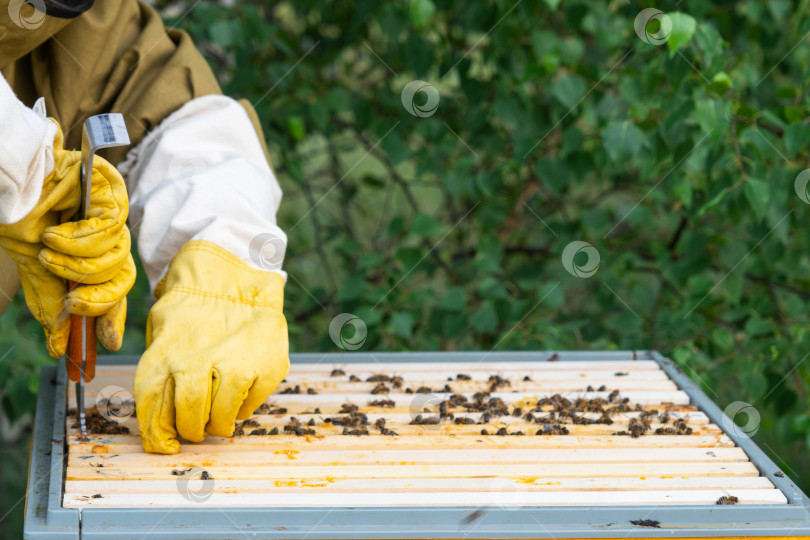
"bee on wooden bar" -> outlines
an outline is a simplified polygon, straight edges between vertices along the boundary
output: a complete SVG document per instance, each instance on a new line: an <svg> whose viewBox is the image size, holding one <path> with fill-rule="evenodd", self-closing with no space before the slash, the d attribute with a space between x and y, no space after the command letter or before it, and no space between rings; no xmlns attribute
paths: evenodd
<svg viewBox="0 0 810 540"><path fill-rule="evenodd" d="M339 412L345 414L355 412L357 412L359 409L357 405L348 403L341 404L341 408Z"/></svg>
<svg viewBox="0 0 810 540"><path fill-rule="evenodd" d="M307 424L309 426L315 426L316 424L314 419L310 419Z"/></svg>
<svg viewBox="0 0 810 540"><path fill-rule="evenodd" d="M410 425L434 425L440 423L440 419L436 417L424 417L419 413L410 423Z"/></svg>
<svg viewBox="0 0 810 540"><path fill-rule="evenodd" d="M608 402L613 403L617 401L619 397L619 390L617 389L612 391L611 392L608 397Z"/></svg>
<svg viewBox="0 0 810 540"><path fill-rule="evenodd" d="M475 422L472 418L466 417L462 418L456 418L454 419L454 423L458 425L464 425L475 424Z"/></svg>
<svg viewBox="0 0 810 540"><path fill-rule="evenodd" d="M352 374L351 376L350 374L349 381L352 382L361 382L361 381L356 375Z"/></svg>
<svg viewBox="0 0 810 540"><path fill-rule="evenodd" d="M345 376L346 374L344 370L336 368L331 371L330 376L331 377Z"/></svg>
<svg viewBox="0 0 810 540"><path fill-rule="evenodd" d="M389 389L384 383L380 382L371 390L371 394L374 394L389 393Z"/></svg>
<svg viewBox="0 0 810 540"><path fill-rule="evenodd" d="M453 393L453 391L451 387L447 384L446 383L442 390L442 392L451 393Z"/></svg>
<svg viewBox="0 0 810 540"><path fill-rule="evenodd" d="M248 434L251 436L267 435L268 433L266 429L264 428L261 428L253 430ZM277 432L277 428L273 428L276 430Z"/></svg>
<svg viewBox="0 0 810 540"><path fill-rule="evenodd" d="M487 381L490 386L490 392L494 392L497 389L501 387L511 387L511 383L508 379L504 378L499 375L491 375Z"/></svg>
<svg viewBox="0 0 810 540"><path fill-rule="evenodd" d="M620 377L622 376L626 376L630 374L626 372L617 372L613 374L615 375L614 376Z"/></svg>
<svg viewBox="0 0 810 540"><path fill-rule="evenodd" d="M419 393L431 393L433 392L431 388L427 386L421 386L414 392Z"/></svg>
<svg viewBox="0 0 810 540"><path fill-rule="evenodd" d="M532 382L532 380L530 376L529 375L525 375L523 379L524 382Z"/></svg>
<svg viewBox="0 0 810 540"><path fill-rule="evenodd" d="M482 434L480 435L489 435L488 431L486 429L482 429L480 433Z"/></svg>
<svg viewBox="0 0 810 540"><path fill-rule="evenodd" d="M244 428L238 427L234 429L233 436L244 436L245 434Z"/></svg>
<svg viewBox="0 0 810 540"><path fill-rule="evenodd" d="M456 379L460 381L469 381L473 378L469 375L461 373L460 373L456 375Z"/></svg>
<svg viewBox="0 0 810 540"><path fill-rule="evenodd" d="M518 407L515 407L512 412L512 416L517 417L521 417L523 413L522 414L522 409Z"/></svg>
<svg viewBox="0 0 810 540"><path fill-rule="evenodd" d="M375 426L379 429L383 428L385 426L386 420L385 418L380 418L375 421Z"/></svg>
<svg viewBox="0 0 810 540"><path fill-rule="evenodd" d="M738 497L734 496L721 496L716 502L717 505L732 505L740 503Z"/></svg>
<svg viewBox="0 0 810 540"><path fill-rule="evenodd" d="M594 390L593 386L589 385L588 385L586 389L586 392L594 392Z"/></svg>
<svg viewBox="0 0 810 540"><path fill-rule="evenodd" d="M181 476L185 475L185 473L190 471L193 469L190 467L182 469L172 469L171 474L177 476Z"/></svg>
<svg viewBox="0 0 810 540"><path fill-rule="evenodd" d="M369 406L374 406L386 408L391 408L395 407L395 402L391 400L375 400L370 402L369 401Z"/></svg>
<svg viewBox="0 0 810 540"><path fill-rule="evenodd" d="M480 424L486 424L490 422L491 418L491 414L488 412L483 412L478 422Z"/></svg>
<svg viewBox="0 0 810 540"><path fill-rule="evenodd" d="M268 433L267 431L267 435L278 435L279 433L279 431L277 427L273 427Z"/></svg>
<svg viewBox="0 0 810 540"><path fill-rule="evenodd" d="M315 395L319 393L313 388L307 388L307 394L310 395Z"/></svg>
<svg viewBox="0 0 810 540"><path fill-rule="evenodd" d="M508 435L508 432L506 428L504 427L500 427L495 434L499 436L503 436Z"/></svg>
<svg viewBox="0 0 810 540"><path fill-rule="evenodd" d="M204 469L201 473L201 477L200 475L201 480L207 480L212 479L211 475L205 470Z"/></svg>
<svg viewBox="0 0 810 540"><path fill-rule="evenodd" d="M403 382L403 378L400 376L395 376L390 379L391 384L394 388L398 389L402 388Z"/></svg>
<svg viewBox="0 0 810 540"><path fill-rule="evenodd" d="M301 394L301 389L299 385L295 385L294 387L289 387L278 393L282 394Z"/></svg>
<svg viewBox="0 0 810 540"><path fill-rule="evenodd" d="M365 435L369 435L369 431L368 430L364 428L360 429L351 429L351 431L348 427L344 427L344 429L342 433L343 435L360 436Z"/></svg>
<svg viewBox="0 0 810 540"><path fill-rule="evenodd" d="M260 426L259 422L253 419L247 419L242 422L242 423L240 427L244 428L245 427L258 427Z"/></svg>
<svg viewBox="0 0 810 540"><path fill-rule="evenodd" d="M382 374L374 374L366 379L366 382L386 382L390 381L390 377L388 375Z"/></svg>
<svg viewBox="0 0 810 540"><path fill-rule="evenodd" d="M95 499L103 498L101 494L99 493L91 495L93 496L91 497Z"/></svg>
<svg viewBox="0 0 810 540"><path fill-rule="evenodd" d="M660 423L664 424L668 423L670 419L670 413L666 411L660 415L658 419Z"/></svg>

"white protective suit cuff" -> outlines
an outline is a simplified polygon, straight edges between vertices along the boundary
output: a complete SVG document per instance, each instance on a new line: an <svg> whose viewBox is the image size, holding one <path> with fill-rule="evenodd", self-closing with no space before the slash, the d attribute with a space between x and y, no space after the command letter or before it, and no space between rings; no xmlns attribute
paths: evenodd
<svg viewBox="0 0 810 540"><path fill-rule="evenodd" d="M14 223L22 219L33 209L40 198L44 180L53 170L54 165L53 152L53 143L57 128L55 124L27 107L18 99L4 77L0 73L0 223L5 224Z"/></svg>
<svg viewBox="0 0 810 540"><path fill-rule="evenodd" d="M245 110L238 102L225 96L211 95L194 99L169 116L130 151L125 161L117 167L127 181L130 197L130 224L138 243L139 253L153 291L167 271L172 258L185 243L191 240L206 240L225 248L251 267L276 272L286 280L286 274L281 268L287 241L286 236L276 223L276 214L281 198L281 189L266 159L261 143Z"/></svg>

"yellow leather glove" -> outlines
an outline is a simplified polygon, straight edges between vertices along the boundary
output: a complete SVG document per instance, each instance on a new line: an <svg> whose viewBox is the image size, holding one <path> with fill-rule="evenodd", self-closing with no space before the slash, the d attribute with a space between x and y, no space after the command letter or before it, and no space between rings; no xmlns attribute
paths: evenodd
<svg viewBox="0 0 810 540"><path fill-rule="evenodd" d="M128 214L128 199L124 180L114 167L101 157L95 157L92 175L89 219L63 223L78 211L81 197L80 180L81 152L64 150L62 132L59 128L53 141L54 170L44 181L41 196L35 208L21 220L13 224L0 225L0 245L16 263L26 302L32 314L44 327L49 355L55 358L62 356L66 349L70 326L69 313L96 317L97 336L106 349L117 350L121 347L126 311L126 294L134 284L136 271L130 251L131 243L130 234L125 224ZM67 293L67 279L81 283L73 290Z"/></svg>
<svg viewBox="0 0 810 540"><path fill-rule="evenodd" d="M185 244L172 260L168 272L154 292L159 301L152 307L148 318L146 336L147 348L136 369L134 388L140 434L145 451L172 454L180 451L178 435L189 441L201 442L206 435L232 437L235 420L250 417L287 375L289 368L287 324L283 314L283 278L275 273L254 269L223 248L205 241L192 241Z"/></svg>

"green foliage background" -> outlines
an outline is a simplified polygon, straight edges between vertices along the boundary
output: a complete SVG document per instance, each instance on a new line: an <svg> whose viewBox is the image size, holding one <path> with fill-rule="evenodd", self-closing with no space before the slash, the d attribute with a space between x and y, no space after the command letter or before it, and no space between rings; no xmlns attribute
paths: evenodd
<svg viewBox="0 0 810 540"><path fill-rule="evenodd" d="M762 415L756 442L806 490L810 489L808 390L810 382L808 319L808 207L793 187L798 173L808 167L810 59L808 1L662 2L654 6L669 13L674 29L667 43L653 46L636 36L633 20L646 3L544 0L343 2L306 0L274 3L243 1L230 8L210 2L163 5L166 23L190 32L209 60L227 94L251 100L261 118L284 194L278 220L288 235L286 308L293 351L338 351L328 334L329 321L340 312L356 313L369 327L363 350L658 349L675 359L722 408L734 401L750 402ZM47 362L37 327L18 302L1 320L0 350L15 349L0 365L3 406L15 418L32 408L39 364ZM12 512L0 525L17 531L23 506L11 507L22 494L25 446L3 452L4 509ZM574 240L589 242L600 252L600 267L592 278L575 278L562 267L562 249ZM125 353L142 351L145 318L152 301L143 276L130 297L130 320ZM401 104L402 88L416 78L430 83L441 95L434 115L415 118Z"/></svg>

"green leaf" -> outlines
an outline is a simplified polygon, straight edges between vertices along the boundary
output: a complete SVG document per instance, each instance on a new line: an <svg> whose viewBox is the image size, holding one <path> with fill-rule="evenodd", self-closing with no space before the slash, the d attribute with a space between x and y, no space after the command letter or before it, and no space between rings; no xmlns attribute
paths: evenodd
<svg viewBox="0 0 810 540"><path fill-rule="evenodd" d="M570 110L581 100L588 88L582 78L576 75L567 73L556 80L550 89L551 94L563 105Z"/></svg>
<svg viewBox="0 0 810 540"><path fill-rule="evenodd" d="M638 153L644 140L644 132L633 124L628 121L614 121L609 124L602 134L603 146L612 160L617 162L624 161L633 157Z"/></svg>
<svg viewBox="0 0 810 540"><path fill-rule="evenodd" d="M411 0L410 5L410 16L412 25L418 29L427 26L436 10L435 4L430 0Z"/></svg>
<svg viewBox="0 0 810 540"><path fill-rule="evenodd" d="M791 158L797 153L806 148L810 143L810 125L806 124L803 122L799 122L788 125L784 134L784 141L788 159Z"/></svg>
<svg viewBox="0 0 810 540"><path fill-rule="evenodd" d="M421 213L419 213L414 218L410 229L413 234L419 237L429 237L442 231L442 227L440 225L432 216Z"/></svg>
<svg viewBox="0 0 810 540"><path fill-rule="evenodd" d="M403 338L408 338L412 337L414 320L410 313L397 312L392 315L389 324L392 333Z"/></svg>
<svg viewBox="0 0 810 540"><path fill-rule="evenodd" d="M460 311L467 305L467 296L464 290L460 287L449 287L442 295L439 300L439 306L449 311Z"/></svg>
<svg viewBox="0 0 810 540"><path fill-rule="evenodd" d="M493 302L485 301L479 309L474 312L470 318L470 322L474 329L482 333L489 333L494 331L497 326L497 314L492 303Z"/></svg>
<svg viewBox="0 0 810 540"><path fill-rule="evenodd" d="M697 26L696 21L693 17L685 13L677 12L668 14L672 23L672 30L667 43L670 53L670 57L673 57L676 51L688 42L694 34Z"/></svg>
<svg viewBox="0 0 810 540"><path fill-rule="evenodd" d="M761 220L765 213L770 197L770 191L768 183L759 179L747 178L745 182L745 186L744 190L745 196L749 203L757 218Z"/></svg>
<svg viewBox="0 0 810 540"><path fill-rule="evenodd" d="M295 116L289 116L287 119L287 123L288 129L292 137L296 140L301 140L304 136L305 129L303 121L301 117Z"/></svg>

